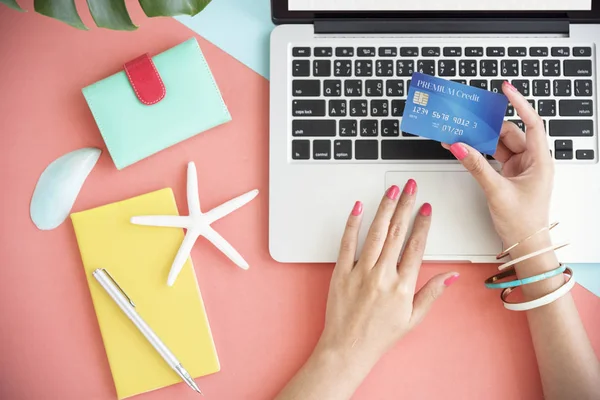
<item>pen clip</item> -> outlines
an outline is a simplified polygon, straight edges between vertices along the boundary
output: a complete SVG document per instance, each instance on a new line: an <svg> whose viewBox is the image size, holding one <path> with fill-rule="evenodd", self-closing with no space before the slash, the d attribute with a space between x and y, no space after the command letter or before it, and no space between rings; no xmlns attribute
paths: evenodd
<svg viewBox="0 0 600 400"><path fill-rule="evenodd" d="M130 297L127 294L120 286L116 281L106 269L101 269L102 271L106 273L106 274L121 292L126 298L131 305L135 308L136 307L134 303Z"/></svg>

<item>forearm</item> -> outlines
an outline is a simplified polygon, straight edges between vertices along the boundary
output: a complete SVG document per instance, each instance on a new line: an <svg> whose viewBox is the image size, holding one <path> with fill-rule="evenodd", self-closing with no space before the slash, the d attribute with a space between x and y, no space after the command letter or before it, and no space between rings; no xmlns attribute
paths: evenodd
<svg viewBox="0 0 600 400"><path fill-rule="evenodd" d="M528 311L527 315L533 343L539 367L545 398L550 400L557 399L600 399L600 365L588 338L571 295L568 294L548 305ZM536 275L556 268L559 264L555 254L550 252L520 263L516 268L519 278ZM555 290L565 283L564 274L532 284L522 286L524 299L529 300L541 297ZM551 245L549 235L541 235L533 240L526 242L510 254L515 258Z"/></svg>
<svg viewBox="0 0 600 400"><path fill-rule="evenodd" d="M350 398L367 375L372 367L372 362L362 361L355 356L319 344L313 353L304 365L276 398L275 400L319 400L323 399L334 400L346 400Z"/></svg>

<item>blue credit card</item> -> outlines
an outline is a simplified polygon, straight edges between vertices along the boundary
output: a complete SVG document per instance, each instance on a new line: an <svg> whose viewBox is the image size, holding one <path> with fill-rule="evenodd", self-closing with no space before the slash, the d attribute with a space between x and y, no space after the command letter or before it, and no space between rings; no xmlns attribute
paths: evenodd
<svg viewBox="0 0 600 400"><path fill-rule="evenodd" d="M402 120L401 131L450 144L461 142L466 143L483 153L493 155L496 150L500 132L508 103L508 99L504 95L416 72L412 76Z"/></svg>

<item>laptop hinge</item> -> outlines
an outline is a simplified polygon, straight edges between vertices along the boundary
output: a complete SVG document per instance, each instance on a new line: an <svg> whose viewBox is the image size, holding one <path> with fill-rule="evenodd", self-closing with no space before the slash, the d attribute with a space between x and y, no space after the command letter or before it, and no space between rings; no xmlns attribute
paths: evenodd
<svg viewBox="0 0 600 400"><path fill-rule="evenodd" d="M322 34L480 34L569 34L569 19L556 18L552 19L437 19L397 19L391 20L362 18L358 19L347 19L334 20L316 19L314 23L315 33Z"/></svg>

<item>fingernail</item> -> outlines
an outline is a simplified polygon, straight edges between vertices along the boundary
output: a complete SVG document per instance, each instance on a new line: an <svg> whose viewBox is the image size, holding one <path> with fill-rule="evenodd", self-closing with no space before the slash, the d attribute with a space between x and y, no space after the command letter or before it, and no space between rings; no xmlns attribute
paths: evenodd
<svg viewBox="0 0 600 400"><path fill-rule="evenodd" d="M430 216L432 212L432 207L430 203L424 203L421 207L419 213L423 216Z"/></svg>
<svg viewBox="0 0 600 400"><path fill-rule="evenodd" d="M356 201L356 202L352 210L352 213L350 213L354 216L358 216L362 213L363 209L363 203L360 201Z"/></svg>
<svg viewBox="0 0 600 400"><path fill-rule="evenodd" d="M459 274L456 274L451 276L444 281L444 285L447 287L453 284L460 276Z"/></svg>
<svg viewBox="0 0 600 400"><path fill-rule="evenodd" d="M511 91L516 92L517 92L517 89L508 81L504 81L504 85L506 85Z"/></svg>
<svg viewBox="0 0 600 400"><path fill-rule="evenodd" d="M468 154L468 151L465 146L464 146L460 143L455 143L450 146L450 150L455 157L459 160L463 160Z"/></svg>
<svg viewBox="0 0 600 400"><path fill-rule="evenodd" d="M388 189L388 190L386 194L387 197L392 200L396 200L398 198L400 191L398 186L394 185Z"/></svg>
<svg viewBox="0 0 600 400"><path fill-rule="evenodd" d="M409 194L407 195L412 195L415 193L416 189L416 181L412 179L409 179L406 184L404 188L404 193Z"/></svg>

